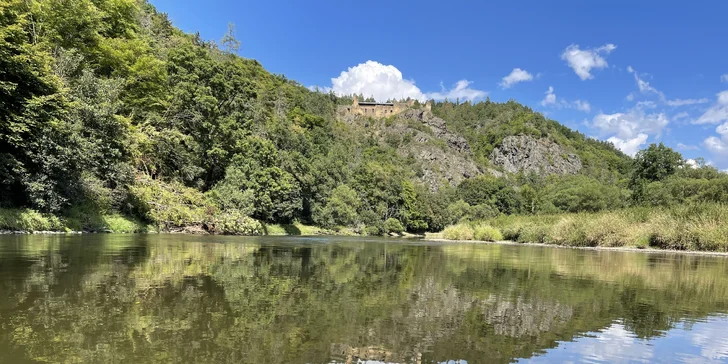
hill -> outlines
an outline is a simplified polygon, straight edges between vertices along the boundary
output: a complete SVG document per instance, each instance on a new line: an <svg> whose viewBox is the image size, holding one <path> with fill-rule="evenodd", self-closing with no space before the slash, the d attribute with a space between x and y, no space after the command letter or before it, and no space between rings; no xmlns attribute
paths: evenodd
<svg viewBox="0 0 728 364"><path fill-rule="evenodd" d="M2 107L0 111L0 206L14 211L3 225L18 225L26 208L58 218L53 228L109 229L109 215L135 222L128 230L157 229L249 234L263 233L265 227L257 223L291 223L295 221L336 229L343 227L372 234L406 231L438 230L464 216L485 217L500 213L527 213L569 210L583 202L561 201L553 197L576 185L589 193L585 200L599 199L599 206L622 206L629 198L626 187L633 161L608 143L590 139L514 101L465 103L435 102L429 111L417 102L403 112L388 117L342 116L338 107L352 103L352 97L314 92L283 76L269 73L257 61L236 56L239 45L232 28L219 44L176 29L165 15L143 0L10 0L0 4L0 67Z"/></svg>

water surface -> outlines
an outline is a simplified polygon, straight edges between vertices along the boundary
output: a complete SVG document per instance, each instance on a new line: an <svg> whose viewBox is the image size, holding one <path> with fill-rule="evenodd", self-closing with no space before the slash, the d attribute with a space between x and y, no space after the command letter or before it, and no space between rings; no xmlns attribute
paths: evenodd
<svg viewBox="0 0 728 364"><path fill-rule="evenodd" d="M432 243L396 239L279 237L263 238L169 235L83 235L79 236L0 236L0 363L396 363L623 362L728 362L728 258L718 257L563 249L547 247Z"/></svg>

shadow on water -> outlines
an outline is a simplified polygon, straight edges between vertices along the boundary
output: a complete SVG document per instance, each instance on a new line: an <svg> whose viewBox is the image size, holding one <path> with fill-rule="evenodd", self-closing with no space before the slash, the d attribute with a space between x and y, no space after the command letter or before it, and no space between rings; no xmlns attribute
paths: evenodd
<svg viewBox="0 0 728 364"><path fill-rule="evenodd" d="M569 360L617 360L605 354L596 359L579 354L582 347L591 343L584 335L616 338L633 344L672 339L676 333L699 324L703 331L725 323L705 323L728 310L728 259L696 256L589 251L535 247L467 244L433 244L390 239L275 237L253 238L175 235L87 235L70 237L58 236L0 237L0 362L26 362L145 363L164 362L323 363L356 361L426 363L463 359L470 363L505 363L524 359L560 361L558 347L575 348ZM711 356L728 360L728 347L718 346ZM682 350L679 345L659 345L664 350ZM630 351L618 348L614 352L623 354Z"/></svg>

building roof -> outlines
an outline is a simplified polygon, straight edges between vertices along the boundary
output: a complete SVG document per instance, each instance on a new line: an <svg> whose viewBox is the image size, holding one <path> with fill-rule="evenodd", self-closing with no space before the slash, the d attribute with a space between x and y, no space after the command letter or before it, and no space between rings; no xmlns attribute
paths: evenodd
<svg viewBox="0 0 728 364"><path fill-rule="evenodd" d="M387 103L369 102L358 102L359 105L368 106L374 106L378 105L385 106L392 106L395 104L391 103Z"/></svg>

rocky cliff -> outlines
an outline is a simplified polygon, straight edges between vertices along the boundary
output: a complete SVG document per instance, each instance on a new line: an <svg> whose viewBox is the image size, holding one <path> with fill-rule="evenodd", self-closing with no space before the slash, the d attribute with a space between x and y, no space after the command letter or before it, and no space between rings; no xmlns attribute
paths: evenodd
<svg viewBox="0 0 728 364"><path fill-rule="evenodd" d="M406 158L413 158L419 165L418 178L434 191L444 184L457 185L463 180L483 173L472 159L470 146L465 138L448 130L445 120L434 116L429 110L412 108L392 118L375 120L364 116L354 115L340 115L340 120L350 124L367 125L366 130L373 135L382 143L394 147L399 155Z"/></svg>
<svg viewBox="0 0 728 364"><path fill-rule="evenodd" d="M559 145L545 138L537 139L527 135L519 135L505 137L501 144L492 151L489 158L493 165L501 167L506 171L512 173L516 173L520 171L529 172L534 172L540 175L546 175L555 174L559 175L576 174L582 169L582 163L578 156L572 153L569 153Z"/></svg>

